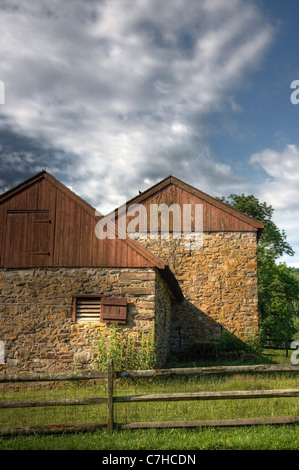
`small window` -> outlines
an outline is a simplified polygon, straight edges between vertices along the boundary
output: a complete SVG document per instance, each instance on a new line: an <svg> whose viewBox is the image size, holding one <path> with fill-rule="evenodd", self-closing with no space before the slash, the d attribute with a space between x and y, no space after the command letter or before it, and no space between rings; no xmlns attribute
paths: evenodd
<svg viewBox="0 0 299 470"><path fill-rule="evenodd" d="M100 296L81 296L73 297L72 321L78 323L96 323L100 322L107 323L114 323L125 324L127 317L127 299L125 298L108 297Z"/></svg>
<svg viewBox="0 0 299 470"><path fill-rule="evenodd" d="M74 297L73 300L73 321L80 323L93 323L100 322L101 302L101 297Z"/></svg>

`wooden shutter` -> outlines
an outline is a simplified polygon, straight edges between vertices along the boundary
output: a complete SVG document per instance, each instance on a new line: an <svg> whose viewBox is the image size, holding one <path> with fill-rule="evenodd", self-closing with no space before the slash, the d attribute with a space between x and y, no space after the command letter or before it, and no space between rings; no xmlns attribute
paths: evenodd
<svg viewBox="0 0 299 470"><path fill-rule="evenodd" d="M101 305L101 301L100 297L96 298L97 297L81 297L77 298L74 298L73 309L73 319L78 323L93 323L100 322Z"/></svg>
<svg viewBox="0 0 299 470"><path fill-rule="evenodd" d="M114 323L125 324L127 320L127 298L107 297L102 297L101 302L101 321L108 323Z"/></svg>

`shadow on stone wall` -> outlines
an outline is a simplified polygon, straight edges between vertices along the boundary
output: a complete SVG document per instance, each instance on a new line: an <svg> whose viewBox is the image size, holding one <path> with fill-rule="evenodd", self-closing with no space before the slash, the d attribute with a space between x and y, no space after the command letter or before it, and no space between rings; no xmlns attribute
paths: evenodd
<svg viewBox="0 0 299 470"><path fill-rule="evenodd" d="M206 360L214 360L218 359L227 360L237 360L241 359L242 362L254 362L257 358L257 350L249 344L243 341L207 315L189 301L185 300L179 304L175 304L173 308L171 326L171 354L179 360L187 361Z"/></svg>
<svg viewBox="0 0 299 470"><path fill-rule="evenodd" d="M210 342L214 342L220 339L222 334L223 329L222 325L218 323L189 301L186 299L180 303L173 304L171 323L171 351L174 353L183 353L190 350L194 343L201 341Z"/></svg>

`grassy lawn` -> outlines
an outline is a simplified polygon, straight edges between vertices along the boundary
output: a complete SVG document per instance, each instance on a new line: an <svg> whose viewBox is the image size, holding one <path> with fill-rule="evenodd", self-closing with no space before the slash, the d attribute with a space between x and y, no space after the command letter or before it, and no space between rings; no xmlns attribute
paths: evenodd
<svg viewBox="0 0 299 470"><path fill-rule="evenodd" d="M53 435L43 436L22 436L11 438L0 438L0 450L121 450L299 450L299 434L297 425L288 426L263 426L243 428L231 428L227 429L215 428L193 430L189 429L149 430L115 431L111 436L104 430L91 433L82 433L57 436Z"/></svg>
<svg viewBox="0 0 299 470"><path fill-rule="evenodd" d="M32 449L41 450L69 449L86 450L204 450L224 449L245 450L299 450L299 425L271 426L248 426L247 427L186 429L117 430L111 435L104 430L88 433L4 437L0 438L0 450ZM164 402L154 403L123 403L115 404L115 422L122 423L141 421L206 420L260 417L299 416L298 398L284 398L218 400L214 401ZM298 375L291 373L270 373L266 374L242 374L227 376L178 377L151 379L128 379L116 381L115 395L204 391L254 390L298 388ZM1 410L0 423L2 427L29 425L39 425L65 423L96 422L106 421L106 405L8 409ZM105 396L106 390L105 384L85 384L73 383L65 387L44 388L38 383L36 388L27 391L22 388L13 390L3 387L1 400L28 400L96 396ZM263 356L262 362L290 364L290 357L286 358L284 351L267 350ZM197 363L179 364L183 366L235 365L241 362L223 361L219 364Z"/></svg>

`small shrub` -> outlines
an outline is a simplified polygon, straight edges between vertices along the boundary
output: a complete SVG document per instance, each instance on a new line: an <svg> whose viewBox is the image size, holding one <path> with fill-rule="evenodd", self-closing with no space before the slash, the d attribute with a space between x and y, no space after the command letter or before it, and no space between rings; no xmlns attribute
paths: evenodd
<svg viewBox="0 0 299 470"><path fill-rule="evenodd" d="M231 360L238 360L245 354L257 355L260 351L260 343L258 337L251 337L244 341L227 331L224 331L220 339L216 342L202 342L200 341L195 343L187 354L189 360L196 360L200 359L207 360L214 360L218 359Z"/></svg>
<svg viewBox="0 0 299 470"><path fill-rule="evenodd" d="M231 333L227 331L224 331L222 336L216 344L215 351L218 358L222 357L236 359L240 358L244 362L249 362L257 360L260 353L262 349L260 339L258 335L253 335L242 340Z"/></svg>
<svg viewBox="0 0 299 470"><path fill-rule="evenodd" d="M234 335L226 331L224 331L219 341L215 344L215 348L216 354L219 358L223 353L240 352L244 352L246 346L243 341Z"/></svg>
<svg viewBox="0 0 299 470"><path fill-rule="evenodd" d="M118 329L116 325L112 325L110 328L110 333L107 337L101 330L97 343L93 346L94 358L94 365L99 370L107 370L108 359L112 359L114 364L115 369L119 370L150 369L154 368L156 364L155 341L154 332L146 335L143 331L134 337L130 336Z"/></svg>

